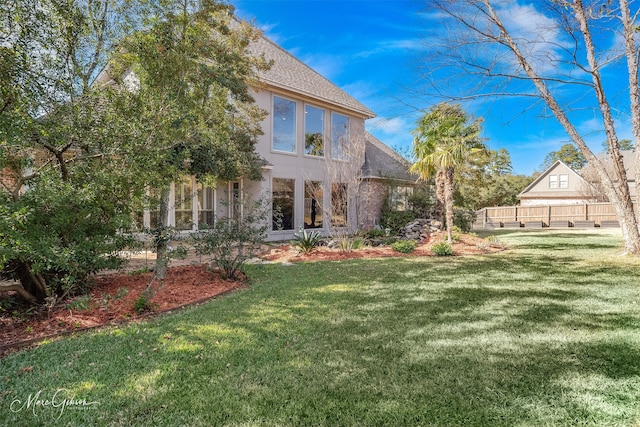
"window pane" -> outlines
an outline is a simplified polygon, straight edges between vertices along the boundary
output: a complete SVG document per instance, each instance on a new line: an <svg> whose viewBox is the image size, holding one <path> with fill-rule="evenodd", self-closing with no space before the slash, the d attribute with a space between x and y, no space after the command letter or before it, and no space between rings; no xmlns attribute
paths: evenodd
<svg viewBox="0 0 640 427"><path fill-rule="evenodd" d="M349 117L336 113L332 113L332 124L331 147L331 158L339 160L348 160L348 154L347 150L349 145Z"/></svg>
<svg viewBox="0 0 640 427"><path fill-rule="evenodd" d="M296 112L296 103L293 101L274 96L273 101L273 149L276 150L290 152L295 152L295 136L296 128L295 124Z"/></svg>
<svg viewBox="0 0 640 427"><path fill-rule="evenodd" d="M191 229L193 221L193 192L192 179L189 177L175 184L175 224L176 229L183 230Z"/></svg>
<svg viewBox="0 0 640 427"><path fill-rule="evenodd" d="M348 201L347 185L343 183L332 183L331 204L331 225L335 227L344 227L347 225Z"/></svg>
<svg viewBox="0 0 640 427"><path fill-rule="evenodd" d="M398 211L403 211L407 210L408 206L408 201L413 192L413 187L393 187L391 193L391 209Z"/></svg>
<svg viewBox="0 0 640 427"><path fill-rule="evenodd" d="M564 174L559 176L559 187L562 188L568 188L568 175Z"/></svg>
<svg viewBox="0 0 640 427"><path fill-rule="evenodd" d="M272 199L272 230L293 230L295 225L294 216L295 181L295 180L290 179L283 179L273 178Z"/></svg>
<svg viewBox="0 0 640 427"><path fill-rule="evenodd" d="M316 156L324 156L324 110L312 106L306 105L305 108L305 154Z"/></svg>
<svg viewBox="0 0 640 427"><path fill-rule="evenodd" d="M213 210L214 191L212 188L206 187L206 189L200 182L197 186L198 196L198 225L204 227L212 227L214 224L214 208Z"/></svg>
<svg viewBox="0 0 640 427"><path fill-rule="evenodd" d="M322 228L323 224L323 214L322 210L323 196L322 182L307 181L305 184L304 213L304 228Z"/></svg>
<svg viewBox="0 0 640 427"><path fill-rule="evenodd" d="M549 178L549 187L552 188L558 188L558 179L557 175L550 175Z"/></svg>

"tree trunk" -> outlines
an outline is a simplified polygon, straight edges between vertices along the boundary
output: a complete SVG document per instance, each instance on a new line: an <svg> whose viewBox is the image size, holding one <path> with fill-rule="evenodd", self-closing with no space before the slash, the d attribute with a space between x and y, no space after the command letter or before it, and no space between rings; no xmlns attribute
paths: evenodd
<svg viewBox="0 0 640 427"><path fill-rule="evenodd" d="M169 204L170 188L167 187L162 190L159 203L159 227L156 236L156 256L155 275L158 280L164 280L166 277L168 261L168 256L167 254L169 241L168 241L169 213Z"/></svg>
<svg viewBox="0 0 640 427"><path fill-rule="evenodd" d="M445 199L445 172L440 169L436 173L435 179L436 193L436 202L435 213L436 219L442 223L444 223Z"/></svg>
<svg viewBox="0 0 640 427"><path fill-rule="evenodd" d="M619 151L619 147L609 106L605 97L601 79L588 24L587 13L584 9L580 0L573 3L574 15L578 22L584 38L593 84L603 118L603 122L611 150L612 172L614 176L610 176L601 161L594 155L547 86L543 78L538 75L507 30L488 0L483 0L489 17L499 30L501 43L508 47L514 54L517 60L538 91L541 97L546 103L556 118L588 161L594 168L619 220L625 242L625 253L632 254L640 254L640 232L638 228L637 218L631 200L627 178Z"/></svg>
<svg viewBox="0 0 640 427"><path fill-rule="evenodd" d="M454 167L447 167L444 171L444 192L445 206L446 218L447 240L450 245L453 241L452 236L452 230L454 223L453 204L454 206Z"/></svg>
<svg viewBox="0 0 640 427"><path fill-rule="evenodd" d="M13 285L21 289L14 289L26 300L33 303L38 302L44 302L46 298L50 295L49 291L43 278L39 275L34 274L29 263L21 261L15 260L10 263L7 270L12 271L16 278L20 281L20 285L17 284ZM4 290L9 290L7 286L3 286Z"/></svg>

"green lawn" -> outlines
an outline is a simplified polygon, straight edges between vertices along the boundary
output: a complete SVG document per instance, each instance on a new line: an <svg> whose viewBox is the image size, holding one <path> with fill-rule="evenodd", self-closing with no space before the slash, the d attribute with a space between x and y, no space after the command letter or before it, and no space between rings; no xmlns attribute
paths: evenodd
<svg viewBox="0 0 640 427"><path fill-rule="evenodd" d="M63 339L0 360L0 425L244 426L263 425L313 425L404 426L408 425L521 426L562 425L637 426L640 421L640 259L618 256L622 246L619 234L596 232L513 232L499 234L510 250L494 255L461 258L431 257L427 259L401 258L251 267L251 288L184 312L128 326Z"/></svg>

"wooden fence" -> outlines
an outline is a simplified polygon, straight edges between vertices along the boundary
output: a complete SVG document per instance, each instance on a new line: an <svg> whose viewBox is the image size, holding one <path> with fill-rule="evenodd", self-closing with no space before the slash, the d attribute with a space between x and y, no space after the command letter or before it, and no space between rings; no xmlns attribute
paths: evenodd
<svg viewBox="0 0 640 427"><path fill-rule="evenodd" d="M531 228L554 227L560 228L573 227L579 228L598 227L619 227L616 216L610 203L588 203L584 204L556 205L520 206L482 208L477 213L477 218L474 224L474 229L493 228L513 228L522 227Z"/></svg>

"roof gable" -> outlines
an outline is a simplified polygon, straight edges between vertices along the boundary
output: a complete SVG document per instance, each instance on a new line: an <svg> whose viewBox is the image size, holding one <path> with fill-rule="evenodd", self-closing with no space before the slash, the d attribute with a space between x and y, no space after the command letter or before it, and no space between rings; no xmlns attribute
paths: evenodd
<svg viewBox="0 0 640 427"><path fill-rule="evenodd" d="M584 185L586 186L590 185L582 177L570 167L563 162L559 160L557 160L536 179L528 186L518 195L519 197L528 193L535 188L542 182L547 179L547 177L555 172L566 172L577 180Z"/></svg>
<svg viewBox="0 0 640 427"><path fill-rule="evenodd" d="M408 171L411 163L368 132L365 132L365 159L362 168L362 178L387 179L415 183L417 177Z"/></svg>
<svg viewBox="0 0 640 427"><path fill-rule="evenodd" d="M259 72L259 78L263 83L328 103L351 111L365 118L375 117L375 113L324 77L278 45L263 35L256 41L252 43L250 50L256 54L264 54L268 60L273 60L273 65L270 70Z"/></svg>

